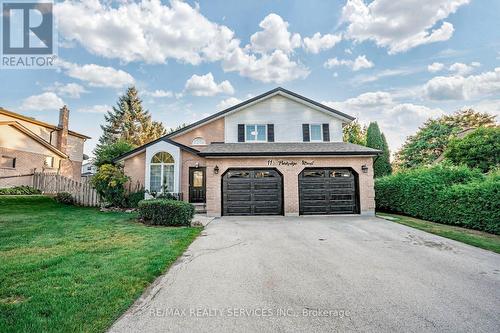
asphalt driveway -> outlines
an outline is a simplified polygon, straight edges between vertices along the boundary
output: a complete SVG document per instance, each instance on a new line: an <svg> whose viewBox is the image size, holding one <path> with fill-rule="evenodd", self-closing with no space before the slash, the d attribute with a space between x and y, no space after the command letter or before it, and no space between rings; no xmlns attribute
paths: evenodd
<svg viewBox="0 0 500 333"><path fill-rule="evenodd" d="M387 331L426 332L500 332L500 255L377 218L355 217L307 217L245 218L240 217L215 219L191 246L183 258L155 283L141 299L111 328L111 332L312 332L353 331L372 332Z"/></svg>

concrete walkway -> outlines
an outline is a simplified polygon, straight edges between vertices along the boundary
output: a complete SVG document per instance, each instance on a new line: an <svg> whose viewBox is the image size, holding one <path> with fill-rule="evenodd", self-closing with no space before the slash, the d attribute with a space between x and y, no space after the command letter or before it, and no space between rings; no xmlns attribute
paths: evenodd
<svg viewBox="0 0 500 333"><path fill-rule="evenodd" d="M245 218L219 218L211 222L200 237L192 244L181 260L159 279L136 304L113 325L111 332L330 332L336 331L379 332L500 332L500 255L377 218L355 217L307 217Z"/></svg>

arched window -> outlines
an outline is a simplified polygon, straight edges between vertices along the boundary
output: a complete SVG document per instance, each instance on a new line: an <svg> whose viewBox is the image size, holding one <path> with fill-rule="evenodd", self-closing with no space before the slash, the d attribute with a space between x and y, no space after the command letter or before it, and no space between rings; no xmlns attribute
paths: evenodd
<svg viewBox="0 0 500 333"><path fill-rule="evenodd" d="M193 139L192 144L193 145L206 145L206 142L204 138L200 137L197 137Z"/></svg>
<svg viewBox="0 0 500 333"><path fill-rule="evenodd" d="M159 152L153 156L151 160L150 171L150 192L174 192L174 159L169 153L165 152Z"/></svg>

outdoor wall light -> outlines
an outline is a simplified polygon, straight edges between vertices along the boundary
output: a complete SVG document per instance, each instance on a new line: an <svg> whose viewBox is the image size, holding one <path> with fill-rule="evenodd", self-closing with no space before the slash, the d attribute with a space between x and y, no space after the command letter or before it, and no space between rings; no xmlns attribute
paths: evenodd
<svg viewBox="0 0 500 333"><path fill-rule="evenodd" d="M362 167L361 168L363 173L367 173L368 172L368 168L367 165L362 165Z"/></svg>
<svg viewBox="0 0 500 333"><path fill-rule="evenodd" d="M219 168L217 165L215 166L213 172L214 170L214 174L218 174L219 172Z"/></svg>

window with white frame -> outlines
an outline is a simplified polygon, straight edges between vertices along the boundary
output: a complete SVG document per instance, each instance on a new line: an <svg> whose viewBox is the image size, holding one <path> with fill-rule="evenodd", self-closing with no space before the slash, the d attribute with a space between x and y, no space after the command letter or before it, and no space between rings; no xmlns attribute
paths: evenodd
<svg viewBox="0 0 500 333"><path fill-rule="evenodd" d="M150 192L174 192L174 166L175 162L173 158L169 153L165 152L159 152L152 157L150 167Z"/></svg>
<svg viewBox="0 0 500 333"><path fill-rule="evenodd" d="M193 139L192 144L193 145L206 145L206 142L204 138L200 137L197 137Z"/></svg>
<svg viewBox="0 0 500 333"><path fill-rule="evenodd" d="M322 125L320 124L310 124L310 141L323 141L322 130Z"/></svg>
<svg viewBox="0 0 500 333"><path fill-rule="evenodd" d="M267 125L257 124L252 124L248 125L245 125L245 141L248 142L266 142L267 140Z"/></svg>

